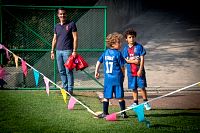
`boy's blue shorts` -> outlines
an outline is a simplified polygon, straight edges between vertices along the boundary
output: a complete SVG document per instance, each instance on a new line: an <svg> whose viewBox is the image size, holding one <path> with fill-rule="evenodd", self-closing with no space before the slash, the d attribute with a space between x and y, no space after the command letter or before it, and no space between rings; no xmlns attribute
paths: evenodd
<svg viewBox="0 0 200 133"><path fill-rule="evenodd" d="M115 86L111 85L107 84L108 85L104 85L104 98L109 99L113 98L113 92L115 94L115 98L117 99L125 97L124 96L124 92L123 85L113 85Z"/></svg>
<svg viewBox="0 0 200 133"><path fill-rule="evenodd" d="M147 87L146 77L144 76L139 77L135 76L128 76L128 88L132 90L137 90L137 88L144 89L146 88L144 87Z"/></svg>

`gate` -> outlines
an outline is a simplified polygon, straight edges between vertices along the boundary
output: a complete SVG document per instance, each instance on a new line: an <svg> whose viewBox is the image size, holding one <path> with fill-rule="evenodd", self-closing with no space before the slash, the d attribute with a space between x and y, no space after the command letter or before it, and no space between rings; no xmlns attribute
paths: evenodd
<svg viewBox="0 0 200 133"><path fill-rule="evenodd" d="M51 43L53 36L53 30L54 26L58 21L56 9L60 7L54 6L28 6L6 5L1 5L0 9L1 11L1 43L3 44L14 53L25 60L29 64L41 73L42 73L51 80L61 86L60 76L58 72L57 67L56 60L53 61L50 59ZM88 63L90 66L83 71L78 71L74 70L75 84L75 89L97 89L102 88L103 79L99 81L95 80L94 76L94 72L97 59L106 48L105 42L106 34L106 6L61 6L67 8L67 19L72 20L76 23L79 37L78 42L78 52ZM35 89L35 82L33 72L30 68L28 71L28 75L24 78L21 68L15 68L15 64L14 59L11 54L9 63L5 64L5 67L8 73L6 80L8 84L5 88L26 89ZM39 80L38 88L45 89L45 83L41 77ZM55 86L50 86L54 89L56 89ZM1 55L2 58L2 52Z"/></svg>

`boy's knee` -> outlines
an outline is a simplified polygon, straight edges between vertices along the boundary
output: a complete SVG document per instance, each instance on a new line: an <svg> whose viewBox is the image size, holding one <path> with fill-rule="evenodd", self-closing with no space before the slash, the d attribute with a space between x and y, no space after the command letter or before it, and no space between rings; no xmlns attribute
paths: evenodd
<svg viewBox="0 0 200 133"><path fill-rule="evenodd" d="M117 100L120 102L124 101L124 98L121 98Z"/></svg>
<svg viewBox="0 0 200 133"><path fill-rule="evenodd" d="M104 97L103 102L108 102L110 100L105 98Z"/></svg>
<svg viewBox="0 0 200 133"><path fill-rule="evenodd" d="M139 91L142 92L146 92L146 89L144 88L140 88Z"/></svg>
<svg viewBox="0 0 200 133"><path fill-rule="evenodd" d="M131 91L134 93L138 93L138 91L139 90L135 89Z"/></svg>

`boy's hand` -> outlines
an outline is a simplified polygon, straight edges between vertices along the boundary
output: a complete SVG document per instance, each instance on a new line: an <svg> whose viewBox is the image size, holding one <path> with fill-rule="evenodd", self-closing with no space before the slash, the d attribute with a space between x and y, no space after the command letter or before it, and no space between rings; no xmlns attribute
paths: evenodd
<svg viewBox="0 0 200 133"><path fill-rule="evenodd" d="M75 58L77 56L77 52L75 51L73 51L72 54Z"/></svg>
<svg viewBox="0 0 200 133"><path fill-rule="evenodd" d="M129 63L130 61L130 60L125 58L126 62Z"/></svg>
<svg viewBox="0 0 200 133"><path fill-rule="evenodd" d="M136 59L134 60L136 65L139 65L140 64L140 60Z"/></svg>
<svg viewBox="0 0 200 133"><path fill-rule="evenodd" d="M54 56L54 52L51 52L51 58L53 61L55 57Z"/></svg>
<svg viewBox="0 0 200 133"><path fill-rule="evenodd" d="M137 73L137 76L140 77L142 76L142 70L139 69Z"/></svg>
<svg viewBox="0 0 200 133"><path fill-rule="evenodd" d="M99 79L100 75L100 73L99 72L95 72L95 78L98 79Z"/></svg>
<svg viewBox="0 0 200 133"><path fill-rule="evenodd" d="M126 62L129 63L133 63L137 65L139 65L140 64L140 60L136 59L130 60L132 59L126 59L125 57Z"/></svg>

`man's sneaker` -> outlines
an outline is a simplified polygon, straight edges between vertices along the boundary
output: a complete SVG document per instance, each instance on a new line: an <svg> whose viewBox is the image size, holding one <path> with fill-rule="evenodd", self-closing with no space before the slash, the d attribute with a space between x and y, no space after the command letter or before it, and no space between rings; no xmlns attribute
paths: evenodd
<svg viewBox="0 0 200 133"><path fill-rule="evenodd" d="M147 102L143 104L145 105L144 106L146 110L151 110L151 107L149 103Z"/></svg>
<svg viewBox="0 0 200 133"><path fill-rule="evenodd" d="M107 115L103 113L100 114L96 117L101 118L106 118Z"/></svg>
<svg viewBox="0 0 200 133"><path fill-rule="evenodd" d="M124 112L122 113L121 114L121 118L128 118L127 114Z"/></svg>
<svg viewBox="0 0 200 133"><path fill-rule="evenodd" d="M134 103L127 108L131 108L131 109L136 106L137 106L137 103Z"/></svg>

